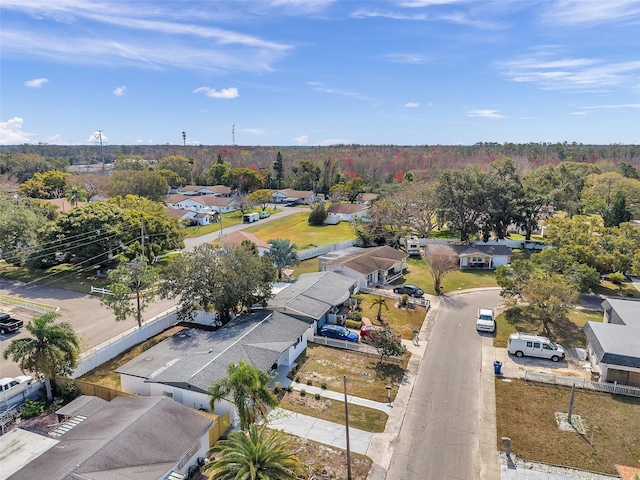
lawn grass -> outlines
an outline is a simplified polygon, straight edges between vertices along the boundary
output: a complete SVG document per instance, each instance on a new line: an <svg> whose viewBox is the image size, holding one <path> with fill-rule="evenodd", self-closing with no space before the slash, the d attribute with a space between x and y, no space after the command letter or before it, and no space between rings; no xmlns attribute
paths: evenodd
<svg viewBox="0 0 640 480"><path fill-rule="evenodd" d="M580 415L587 431L586 436L575 432L560 431L556 424L554 412L567 412L571 390L567 387L528 383L521 380L513 380L509 383L496 379L496 401L498 450L505 451L500 437L509 437L512 441L512 450L519 458L610 474L616 474L615 463L637 467L640 456L640 398L613 395L576 389L573 415ZM593 446L589 444L593 433Z"/></svg>
<svg viewBox="0 0 640 480"><path fill-rule="evenodd" d="M301 261L299 265L291 267L294 271L293 277L296 278L303 274L308 273L315 273L319 271L318 268L319 263L318 258L313 258Z"/></svg>
<svg viewBox="0 0 640 480"><path fill-rule="evenodd" d="M137 345L134 346L112 359L95 368L78 379L117 390L121 390L120 375L114 371L126 363L163 340L173 335L185 327L174 326Z"/></svg>
<svg viewBox="0 0 640 480"><path fill-rule="evenodd" d="M640 291L636 289L630 281L625 281L620 285L616 285L612 282L607 280L601 280L600 284L592 288L593 293L608 296L618 296L634 298L640 298Z"/></svg>
<svg viewBox="0 0 640 480"><path fill-rule="evenodd" d="M391 398L394 399L403 376L409 359L408 354L403 357L403 362L393 361L386 361L380 364L379 358L349 351L310 343L304 354L299 357L297 361L300 367L296 375L300 383L306 383L310 380L315 387L326 383L327 389L339 392L343 392L343 376L347 374L348 394L381 402L388 402L386 385L392 385Z"/></svg>
<svg viewBox="0 0 640 480"><path fill-rule="evenodd" d="M487 287L497 287L493 270L476 270L472 271L464 270L454 270L446 275L443 281L442 287L444 292L449 292L464 289ZM407 261L407 271L404 276L405 280L404 283L413 284L421 288L428 294L435 295L434 284L430 271L430 269L425 260L417 257L410 257Z"/></svg>
<svg viewBox="0 0 640 480"><path fill-rule="evenodd" d="M409 339L413 338L413 329L420 329L426 315L426 308L416 306L415 310L397 308L394 304L394 299L387 297L386 302L387 308L382 307L382 317L390 330L405 339ZM372 306L372 301L378 297L374 294L361 294L362 299L359 305L362 315L370 319L374 325L380 324L376 319L377 317L378 305Z"/></svg>
<svg viewBox="0 0 640 480"><path fill-rule="evenodd" d="M346 479L348 475L347 468L346 451L341 449L286 433L282 434L289 440L292 450L296 452L298 458L307 472L308 478L317 480L334 479ZM367 456L351 452L350 454L352 478L355 480L362 480L367 478L372 465L372 460Z"/></svg>
<svg viewBox="0 0 640 480"><path fill-rule="evenodd" d="M587 339L581 328L589 321L603 322L603 312L578 308L569 309L567 318L558 319L551 324L552 340L567 348L577 347L586 349ZM526 307L514 307L500 314L496 319L496 333L493 346L503 348L507 346L509 334L517 332L536 334L546 336L542 323L528 314Z"/></svg>
<svg viewBox="0 0 640 480"><path fill-rule="evenodd" d="M186 238L191 238L196 237L210 233L220 231L221 227L219 222L218 222L203 226L198 225L194 226L185 227L186 234ZM243 215L241 211L235 211L228 213L222 214L222 228L228 227L242 223ZM261 211L261 209L255 209L251 211Z"/></svg>
<svg viewBox="0 0 640 480"><path fill-rule="evenodd" d="M265 241L272 239L283 238L289 239L292 243L296 244L299 250L331 244L355 238L356 236L353 227L346 222L341 222L337 225L312 226L308 224L309 209L306 211L279 218L263 224L258 223L257 225L247 228L245 231L252 233Z"/></svg>
<svg viewBox="0 0 640 480"><path fill-rule="evenodd" d="M345 425L345 411L344 402L328 398L324 398L316 399L315 396L308 393L303 396L300 391L293 391L285 393L280 402L279 407L288 410L340 424ZM349 426L369 432L383 432L388 418L386 412L354 404L349 404Z"/></svg>
<svg viewBox="0 0 640 480"><path fill-rule="evenodd" d="M0 266L0 276L28 283L32 282L43 285L61 288L87 294L91 294L91 286L100 287L104 288L109 285L110 281L104 278L100 278L95 275L96 269L84 269L66 264L56 266L46 269L32 269L25 267L20 267L2 263Z"/></svg>

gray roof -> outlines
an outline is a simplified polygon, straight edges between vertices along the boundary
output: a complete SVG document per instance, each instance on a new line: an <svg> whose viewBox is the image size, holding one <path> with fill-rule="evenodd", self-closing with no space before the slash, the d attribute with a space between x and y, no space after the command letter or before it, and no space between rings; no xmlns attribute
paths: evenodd
<svg viewBox="0 0 640 480"><path fill-rule="evenodd" d="M332 272L315 272L301 275L295 281L275 295L269 302L268 307L274 310L301 314L315 320L322 318L332 307L342 305L352 293L357 281L342 275Z"/></svg>
<svg viewBox="0 0 640 480"><path fill-rule="evenodd" d="M398 263L406 259L407 255L403 252L392 247L386 246L378 246L380 247L360 248L350 248L324 255L322 257L325 261L324 265L338 265L345 266L364 275L381 270L388 270Z"/></svg>
<svg viewBox="0 0 640 480"><path fill-rule="evenodd" d="M583 328L590 345L599 361L607 364L631 367L636 368L640 368L640 328L634 328L629 326L606 323L592 322L588 322Z"/></svg>
<svg viewBox="0 0 640 480"><path fill-rule="evenodd" d="M459 256L469 256L479 254L493 256L513 256L512 249L504 245L461 245L449 244L448 246Z"/></svg>
<svg viewBox="0 0 640 480"><path fill-rule="evenodd" d="M610 322L614 324L621 324L631 326L640 329L640 300L636 299L608 298L601 303L604 310L610 318Z"/></svg>
<svg viewBox="0 0 640 480"><path fill-rule="evenodd" d="M214 332L192 329L184 329L156 345L117 369L118 373L144 378L149 382L162 383L205 393L210 384L225 377L227 366L232 363L237 363L241 360L265 371L269 370L283 352L296 343L298 339L308 328L308 323L278 312L261 311L237 317L222 328Z"/></svg>
<svg viewBox="0 0 640 480"><path fill-rule="evenodd" d="M108 402L98 397L87 395L82 395L55 412L56 414L71 417L77 415L89 416L99 410L108 403Z"/></svg>
<svg viewBox="0 0 640 480"><path fill-rule="evenodd" d="M56 447L49 449L9 478L13 480L44 478L51 480L74 480L78 479L99 480L116 479L158 480L178 463L183 455L188 452L212 426L213 420L170 399L162 397L117 397L102 408L61 436Z"/></svg>

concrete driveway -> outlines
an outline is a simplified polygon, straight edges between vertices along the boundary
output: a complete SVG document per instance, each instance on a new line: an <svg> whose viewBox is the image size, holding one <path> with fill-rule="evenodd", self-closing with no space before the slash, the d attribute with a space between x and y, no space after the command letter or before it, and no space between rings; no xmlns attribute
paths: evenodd
<svg viewBox="0 0 640 480"><path fill-rule="evenodd" d="M26 285L22 282L3 279L0 285L0 294L33 301L59 307L59 321L66 321L72 324L76 332L81 337L81 351L85 351L137 325L134 319L121 322L116 322L111 311L101 305L98 296L82 294L77 292L51 287L36 285ZM20 374L20 370L16 364L2 358L3 353L12 339L27 337L26 331L23 327L17 334L0 335L0 377L13 377ZM145 320L161 313L175 305L175 301L169 300L159 300L150 305L143 315ZM39 314L29 311L15 308L0 304L0 310L8 312L13 316L26 322Z"/></svg>

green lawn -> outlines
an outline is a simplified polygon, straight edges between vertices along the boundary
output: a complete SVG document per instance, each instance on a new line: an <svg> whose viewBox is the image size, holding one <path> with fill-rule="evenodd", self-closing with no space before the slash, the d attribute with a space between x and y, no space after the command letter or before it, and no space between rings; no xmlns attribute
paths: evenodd
<svg viewBox="0 0 640 480"><path fill-rule="evenodd" d="M455 270L447 274L443 281L443 292L449 292L464 289L487 287L497 287L493 270L477 270L473 271L463 270ZM404 283L415 284L424 290L428 294L435 295L433 280L428 266L425 260L415 257L410 257L407 262L408 272L404 275L405 279Z"/></svg>
<svg viewBox="0 0 640 480"><path fill-rule="evenodd" d="M318 258L312 258L310 259L301 261L299 265L291 267L294 271L293 277L296 278L303 274L310 273L319 272L318 268L319 262Z"/></svg>
<svg viewBox="0 0 640 480"><path fill-rule="evenodd" d="M107 287L110 282L108 279L95 277L95 269L85 269L65 264L56 266L46 269L31 269L24 267L18 267L2 263L0 266L0 276L29 283L34 282L40 285L44 285L62 288L86 294L91 294L91 286L100 287Z"/></svg>
<svg viewBox="0 0 640 480"><path fill-rule="evenodd" d="M575 308L570 310L566 318L558 319L551 324L552 339L567 348L577 347L585 348L588 340L581 329L587 321L602 322L604 313L598 311ZM528 315L525 307L514 307L499 315L496 320L497 327L494 342L494 347L506 347L509 335L515 332L538 334L546 336L541 322Z"/></svg>
<svg viewBox="0 0 640 480"><path fill-rule="evenodd" d="M262 224L259 222L254 226L247 228L245 231L252 233L265 241L272 239L282 238L286 238L298 246L298 250L302 250L319 246L327 245L355 238L354 228L346 222L341 222L337 225L311 226L308 223L309 210L303 212L297 213Z"/></svg>
<svg viewBox="0 0 640 480"><path fill-rule="evenodd" d="M220 223L215 223L205 226L198 226L186 227L186 237L189 238L196 237L220 230ZM236 211L228 213L222 215L222 228L228 227L242 223L243 215L241 211ZM271 214L283 211L280 209L272 210L271 208L266 210ZM247 212L259 212L263 210L260 208L255 208Z"/></svg>
<svg viewBox="0 0 640 480"><path fill-rule="evenodd" d="M405 339L411 339L413 335L412 331L415 329L420 330L426 314L426 309L423 307L416 307L415 310L397 308L394 304L394 299L387 298L386 303L387 307L382 306L382 317L386 322L391 331ZM378 297L373 294L361 294L362 300L358 303L363 317L369 318L373 324L378 324L376 317L377 317L378 305L372 306L372 301Z"/></svg>
<svg viewBox="0 0 640 480"><path fill-rule="evenodd" d="M625 281L620 285L615 285L614 283L607 280L602 280L599 285L598 285L592 289L594 293L603 295L608 296L619 296L636 298L640 298L640 292L633 286L632 282Z"/></svg>

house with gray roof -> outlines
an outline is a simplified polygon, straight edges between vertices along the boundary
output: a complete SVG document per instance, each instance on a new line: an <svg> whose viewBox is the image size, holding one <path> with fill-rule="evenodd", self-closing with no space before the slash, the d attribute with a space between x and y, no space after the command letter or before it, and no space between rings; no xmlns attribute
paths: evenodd
<svg viewBox="0 0 640 480"><path fill-rule="evenodd" d="M459 264L461 269L494 269L501 265L509 264L513 255L512 249L504 245L453 243L452 242L445 244L428 244L424 247L427 255L430 249L447 249L451 254L459 259Z"/></svg>
<svg viewBox="0 0 640 480"><path fill-rule="evenodd" d="M308 323L283 313L264 310L237 317L220 329L213 331L186 328L159 343L117 369L121 379L121 388L124 392L146 396L167 396L186 406L198 409L209 410L208 387L213 383L226 377L228 365L242 361L268 373L280 366L291 366L297 358L306 348ZM222 400L215 405L214 413L221 415L229 412L230 422L235 424L238 420L233 403L229 400Z"/></svg>
<svg viewBox="0 0 640 480"><path fill-rule="evenodd" d="M359 288L369 287L375 285L384 285L401 278L406 267L407 254L397 249L387 246L364 248L352 247L328 253L319 257L319 267L320 271L334 272L356 280Z"/></svg>
<svg viewBox="0 0 640 480"><path fill-rule="evenodd" d="M340 318L340 310L350 305L350 296L358 291L356 280L333 272L316 272L300 275L296 280L280 291L269 300L268 308L305 321L312 328L313 332L317 332L317 328L327 323L336 324Z"/></svg>
<svg viewBox="0 0 640 480"><path fill-rule="evenodd" d="M640 387L640 299L607 298L602 304L604 311L603 323L595 322L588 322L583 328L588 340L588 357L594 374L600 377L600 381L607 382L615 382L626 385Z"/></svg>
<svg viewBox="0 0 640 480"><path fill-rule="evenodd" d="M126 480L177 480L186 478L189 468L196 464L199 458L204 458L210 446L210 432L215 422L201 413L186 407L170 399L161 397L117 397L110 402L99 403L79 397L68 405L70 411L83 410L85 415L77 414L58 427L62 434L47 437L39 436L43 441L32 438L20 448L27 449L34 448L28 462L5 477L11 480L29 480L33 479L66 480L76 479L95 480L119 479ZM77 409L73 402L81 402ZM17 442L21 435L14 435ZM68 428L61 429L68 422ZM92 408L86 409L89 404Z"/></svg>

